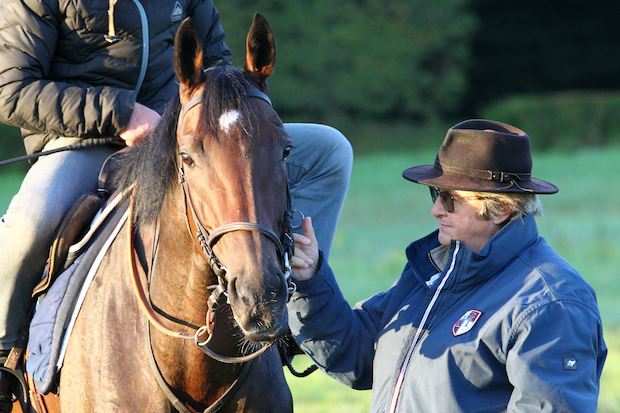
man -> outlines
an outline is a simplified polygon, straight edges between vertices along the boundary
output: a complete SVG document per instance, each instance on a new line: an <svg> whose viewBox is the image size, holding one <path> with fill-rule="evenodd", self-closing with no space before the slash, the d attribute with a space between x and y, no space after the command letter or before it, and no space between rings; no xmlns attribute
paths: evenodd
<svg viewBox="0 0 620 413"><path fill-rule="evenodd" d="M419 412L528 411L595 412L601 373L607 351L603 340L601 320L593 289L538 234L534 216L542 210L535 194L551 194L559 191L553 184L532 177L529 138L522 130L499 122L469 119L449 129L433 165L414 166L404 171L403 176L410 181L429 186L433 204L431 212L438 224L438 230L410 244L406 250L407 263L401 277L389 290L375 295L351 310L345 302L325 258L319 255L310 219L304 223L305 236L296 235L296 252L293 260L297 289L289 304L289 322L297 343L326 373L355 389L373 389L372 412Z"/></svg>
<svg viewBox="0 0 620 413"><path fill-rule="evenodd" d="M178 87L172 65L172 46L176 30L184 18L190 17L204 44L204 67L228 63L231 59L217 11L211 0L112 0L108 2L80 0L15 0L2 2L0 12L0 121L21 128L27 153L32 153L64 146L90 138L115 137L120 145L132 145L145 138L156 124L167 102L177 93ZM107 156L119 149L119 145L95 147L41 157L29 170L20 189L0 222L0 249L2 256L0 277L0 364L14 344L31 306L30 294L40 278L54 233L66 212L82 194L96 190L98 172ZM351 144L337 131L324 125L288 124L284 127L291 136L294 148L286 162L294 208L304 213L323 217L319 234L321 247L329 252L335 226L348 184L352 159ZM0 403L6 405L11 393L6 378L0 374Z"/></svg>

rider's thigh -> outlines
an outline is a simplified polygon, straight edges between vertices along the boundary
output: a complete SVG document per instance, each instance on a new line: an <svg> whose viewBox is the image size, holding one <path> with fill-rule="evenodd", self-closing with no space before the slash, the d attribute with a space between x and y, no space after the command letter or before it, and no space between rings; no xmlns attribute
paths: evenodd
<svg viewBox="0 0 620 413"><path fill-rule="evenodd" d="M102 164L109 155L114 152L116 148L104 146L62 152L41 157L28 171L17 194L13 198L3 219L1 231L16 226L18 218L23 226L18 229L24 232L36 232L38 236L50 239L64 215L77 199L83 194L96 191L98 174ZM75 138L61 138L48 144L44 150L65 145L76 142ZM4 239L3 233L0 231L0 239Z"/></svg>
<svg viewBox="0 0 620 413"><path fill-rule="evenodd" d="M285 123L285 129L291 138L294 147L286 163L294 208L313 218L313 224L319 245L326 257L329 255L337 221L349 185L353 156L351 145L344 135L334 128L325 125L305 123Z"/></svg>
<svg viewBox="0 0 620 413"><path fill-rule="evenodd" d="M0 342L0 348L13 341L15 335L29 308L31 291L39 280L44 266L53 236L64 215L81 195L96 190L99 170L105 159L118 148L108 147L96 147L81 150L61 152L41 157L28 171L17 194L13 197L5 214L0 220L0 251L2 251L2 263L0 267ZM45 150L74 143L76 139L62 138L47 145Z"/></svg>

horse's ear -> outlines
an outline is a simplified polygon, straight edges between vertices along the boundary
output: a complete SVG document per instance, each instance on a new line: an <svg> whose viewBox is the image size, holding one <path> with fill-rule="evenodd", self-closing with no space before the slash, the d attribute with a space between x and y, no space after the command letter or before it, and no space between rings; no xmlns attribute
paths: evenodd
<svg viewBox="0 0 620 413"><path fill-rule="evenodd" d="M263 84L274 68L276 60L276 49L272 31L270 26L266 19L258 13L255 13L252 24L249 30L246 41L246 58L245 69L258 83Z"/></svg>
<svg viewBox="0 0 620 413"><path fill-rule="evenodd" d="M181 24L176 33L174 47L174 68L181 85L181 95L192 90L201 83L203 76L203 51L200 39L192 27L190 19L186 18Z"/></svg>

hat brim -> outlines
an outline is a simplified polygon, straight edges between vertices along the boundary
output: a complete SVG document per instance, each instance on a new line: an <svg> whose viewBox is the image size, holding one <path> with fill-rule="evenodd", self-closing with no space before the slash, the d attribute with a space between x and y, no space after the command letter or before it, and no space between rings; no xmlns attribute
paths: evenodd
<svg viewBox="0 0 620 413"><path fill-rule="evenodd" d="M446 174L433 165L423 165L411 167L403 171L402 176L407 180L424 185L441 187L446 189L483 192L511 193L553 194L558 192L559 188L555 185L549 182L535 178L531 178L528 180L508 182L500 182L474 178L466 176L450 174Z"/></svg>

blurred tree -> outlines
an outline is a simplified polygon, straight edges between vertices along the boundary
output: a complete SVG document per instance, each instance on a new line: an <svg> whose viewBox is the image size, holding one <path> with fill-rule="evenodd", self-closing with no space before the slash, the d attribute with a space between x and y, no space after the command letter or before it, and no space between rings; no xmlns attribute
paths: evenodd
<svg viewBox="0 0 620 413"><path fill-rule="evenodd" d="M468 11L467 0L438 0L431 2L419 0L395 0L388 2L377 0L346 0L335 2L328 0L285 1L279 0L266 0L253 4L239 0L229 0L217 3L236 63L241 64L244 36L253 13L256 9L269 20L275 33L279 56L276 74L271 82L272 94L280 112L290 118L321 118L334 115L383 119L396 117L422 119L435 118L458 107L465 88L465 72L470 50L470 34L474 26L474 19Z"/></svg>

